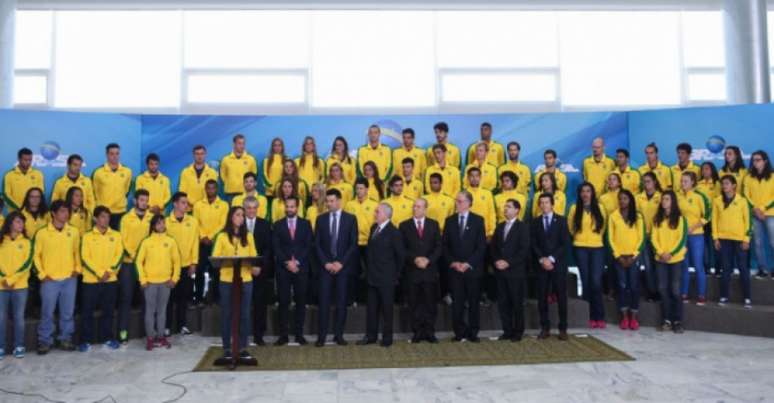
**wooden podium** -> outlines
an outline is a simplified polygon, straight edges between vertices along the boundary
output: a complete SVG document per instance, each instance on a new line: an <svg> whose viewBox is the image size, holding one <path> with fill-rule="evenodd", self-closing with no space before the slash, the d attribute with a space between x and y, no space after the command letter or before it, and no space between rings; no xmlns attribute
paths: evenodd
<svg viewBox="0 0 774 403"><path fill-rule="evenodd" d="M227 359L223 357L216 359L214 363L215 366L228 366L231 370L235 369L238 365L249 366L257 366L257 359L253 358L239 358L239 337L241 310L241 294L243 282L241 276L241 265L261 266L262 257L243 257L239 256L221 257L216 257L212 256L209 260L213 267L220 269L225 265L231 264L233 268L232 291L232 297L231 346L232 350L231 359Z"/></svg>

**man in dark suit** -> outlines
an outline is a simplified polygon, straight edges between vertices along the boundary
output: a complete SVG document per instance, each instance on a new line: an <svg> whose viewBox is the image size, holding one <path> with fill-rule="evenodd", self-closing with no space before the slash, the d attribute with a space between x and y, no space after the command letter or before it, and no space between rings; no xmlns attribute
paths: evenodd
<svg viewBox="0 0 774 403"><path fill-rule="evenodd" d="M412 328L413 332L412 343L417 343L423 340L433 343L438 343L434 328L437 315L437 305L439 289L439 273L437 265L442 252L441 233L438 222L426 216L428 203L426 199L420 197L413 203L413 217L401 223L399 227L406 250L406 278L409 290L409 304L412 315Z"/></svg>
<svg viewBox="0 0 774 403"><path fill-rule="evenodd" d="M452 341L459 342L465 339L476 343L480 341L478 334L480 326L480 312L479 301L481 290L481 280L484 270L484 261L486 245L484 219L480 216L469 211L473 201L472 193L465 191L460 191L455 198L456 213L446 219L443 237L444 260L449 263L449 282L452 295L452 323L455 336ZM468 314L468 324L464 317L466 303Z"/></svg>
<svg viewBox="0 0 774 403"><path fill-rule="evenodd" d="M537 285L538 289L537 295L541 326L541 331L538 338L543 339L550 337L550 321L548 313L548 295L549 289L556 293L558 305L560 340L568 340L567 329L567 263L566 256L570 247L571 243L567 222L565 218L553 212L554 199L552 194L544 193L539 195L538 204L541 215L532 220L531 231L531 243L534 254L538 261Z"/></svg>
<svg viewBox="0 0 774 403"><path fill-rule="evenodd" d="M254 323L253 330L254 342L259 346L265 345L263 338L266 329L267 311L267 302L273 290L273 274L272 241L271 226L268 221L257 216L257 211L259 207L259 200L252 196L248 196L243 202L243 207L245 211L245 223L249 232L253 235L257 252L262 258L260 275L253 277L253 305Z"/></svg>
<svg viewBox="0 0 774 403"><path fill-rule="evenodd" d="M337 345L346 345L343 335L347 313L347 285L356 257L358 242L358 228L355 216L341 210L341 192L336 189L329 189L326 193L326 205L329 212L319 215L316 221L315 249L320 265L319 321L318 338L315 344L319 348L325 345L328 329L329 314L332 290L335 284L335 306L334 339Z"/></svg>
<svg viewBox="0 0 774 403"><path fill-rule="evenodd" d="M500 315L503 333L498 340L520 341L524 333L524 301L527 258L530 252L529 245L529 229L527 225L517 219L519 212L522 207L518 200L508 199L505 204L504 211L506 221L497 225L490 246L490 255L494 265L498 299L498 310Z"/></svg>
<svg viewBox="0 0 774 403"><path fill-rule="evenodd" d="M366 336L357 344L364 345L375 343L377 339L380 315L383 320L381 345L386 348L393 344L393 312L395 293L395 289L398 283L405 257L404 245L398 230L391 222L393 212L391 206L386 203L379 203L375 213L375 222L370 231L367 253L367 278L368 286L367 309L367 323Z"/></svg>
<svg viewBox="0 0 774 403"><path fill-rule="evenodd" d="M279 325L279 337L275 345L284 345L288 343L289 323L289 307L291 296L291 287L295 305L294 322L293 328L296 343L304 346L307 342L303 335L303 328L305 320L307 290L311 267L310 260L312 256L313 232L309 221L297 216L299 201L297 197L289 197L284 201L286 216L275 223L272 238L275 258L277 286L279 295L278 319Z"/></svg>

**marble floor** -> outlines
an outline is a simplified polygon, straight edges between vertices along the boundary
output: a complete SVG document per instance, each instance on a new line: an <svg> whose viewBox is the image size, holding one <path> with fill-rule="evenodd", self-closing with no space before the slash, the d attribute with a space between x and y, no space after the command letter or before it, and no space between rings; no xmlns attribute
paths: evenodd
<svg viewBox="0 0 774 403"><path fill-rule="evenodd" d="M774 340L688 331L684 335L663 334L647 328L635 333L610 328L592 331L595 336L635 357L633 362L592 363L515 366L284 372L218 373L189 373L206 348L218 340L196 336L176 337L172 350L145 352L139 340L118 351L106 351L99 347L88 353L67 353L56 351L42 358L32 353L20 361L9 356L0 362L0 402L303 402L307 403L344 402L372 403L391 402L635 402L757 402L774 401ZM577 329L574 333L586 333L586 329Z"/></svg>

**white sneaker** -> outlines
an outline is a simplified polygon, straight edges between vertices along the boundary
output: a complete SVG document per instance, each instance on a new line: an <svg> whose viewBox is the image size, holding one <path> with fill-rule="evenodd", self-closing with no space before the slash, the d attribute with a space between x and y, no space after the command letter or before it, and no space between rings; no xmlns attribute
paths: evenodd
<svg viewBox="0 0 774 403"><path fill-rule="evenodd" d="M180 331L181 335L189 335L193 333L186 327L186 326L182 326Z"/></svg>
<svg viewBox="0 0 774 403"><path fill-rule="evenodd" d="M752 309L751 299L745 299L744 302L744 308L747 309Z"/></svg>
<svg viewBox="0 0 774 403"><path fill-rule="evenodd" d="M719 302L718 303L719 306L726 306L726 305L728 302L728 298L720 298Z"/></svg>
<svg viewBox="0 0 774 403"><path fill-rule="evenodd" d="M453 301L452 300L451 296L447 294L445 297L444 295L443 302L446 303L447 305L451 305Z"/></svg>
<svg viewBox="0 0 774 403"><path fill-rule="evenodd" d="M171 332L169 328L166 328L164 331L164 335L165 337L169 337L171 336Z"/></svg>

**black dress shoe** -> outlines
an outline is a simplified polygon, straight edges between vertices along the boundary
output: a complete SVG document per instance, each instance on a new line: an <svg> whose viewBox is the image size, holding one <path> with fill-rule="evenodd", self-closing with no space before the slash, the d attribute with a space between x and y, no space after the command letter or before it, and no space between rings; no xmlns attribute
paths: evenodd
<svg viewBox="0 0 774 403"><path fill-rule="evenodd" d="M415 334L411 339L411 343L413 344L418 343L419 343L424 339L420 336Z"/></svg>
<svg viewBox="0 0 774 403"><path fill-rule="evenodd" d="M498 341L505 341L510 340L514 337L508 334L502 334L502 335L498 337Z"/></svg>
<svg viewBox="0 0 774 403"><path fill-rule="evenodd" d="M523 336L521 335L514 335L516 336L512 336L510 340L513 342L519 342L521 341Z"/></svg>
<svg viewBox="0 0 774 403"><path fill-rule="evenodd" d="M429 343L434 344L440 343L439 342L439 341L435 335L431 335L426 338L426 339Z"/></svg>
<svg viewBox="0 0 774 403"><path fill-rule="evenodd" d="M274 345L277 346L283 346L288 344L289 342L289 340L287 336L281 336L275 341Z"/></svg>
<svg viewBox="0 0 774 403"><path fill-rule="evenodd" d="M540 340L544 340L549 338L550 336L550 331L546 329L543 330L542 329L537 338Z"/></svg>
<svg viewBox="0 0 774 403"><path fill-rule="evenodd" d="M561 330L558 337L560 341L567 341L569 338L568 334L566 330Z"/></svg>
<svg viewBox="0 0 774 403"><path fill-rule="evenodd" d="M307 345L308 343L307 339L303 336L296 336L294 340L295 340L296 343L302 346Z"/></svg>
<svg viewBox="0 0 774 403"><path fill-rule="evenodd" d="M477 336L471 336L467 338L467 340L473 343L480 343L480 338Z"/></svg>
<svg viewBox="0 0 774 403"><path fill-rule="evenodd" d="M315 346L317 347L321 347L325 346L325 341L320 339L319 339L315 342Z"/></svg>
<svg viewBox="0 0 774 403"><path fill-rule="evenodd" d="M382 340L380 344L381 346L386 348L390 347L393 343L393 341L391 340L388 341Z"/></svg>
<svg viewBox="0 0 774 403"><path fill-rule="evenodd" d="M340 346L344 346L348 345L348 342L342 337L338 337L334 339L335 343Z"/></svg>
<svg viewBox="0 0 774 403"><path fill-rule="evenodd" d="M254 343L258 346L265 346L266 344L263 338L258 338L254 340Z"/></svg>
<svg viewBox="0 0 774 403"><path fill-rule="evenodd" d="M376 343L376 340L374 339L370 339L366 337L364 337L364 338L356 342L358 343L355 344L362 346Z"/></svg>

